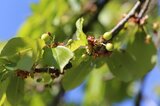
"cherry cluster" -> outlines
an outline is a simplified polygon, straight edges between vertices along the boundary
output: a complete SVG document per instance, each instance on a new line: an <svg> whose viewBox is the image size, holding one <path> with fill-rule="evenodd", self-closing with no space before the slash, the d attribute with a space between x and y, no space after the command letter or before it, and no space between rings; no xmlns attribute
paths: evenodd
<svg viewBox="0 0 160 106"><path fill-rule="evenodd" d="M86 50L87 54L91 55L95 57L108 56L113 52L108 50L107 51L105 44L104 43L105 41L106 40L101 37L98 39L97 39L93 36L89 36L87 37L88 43L87 47L86 45Z"/></svg>

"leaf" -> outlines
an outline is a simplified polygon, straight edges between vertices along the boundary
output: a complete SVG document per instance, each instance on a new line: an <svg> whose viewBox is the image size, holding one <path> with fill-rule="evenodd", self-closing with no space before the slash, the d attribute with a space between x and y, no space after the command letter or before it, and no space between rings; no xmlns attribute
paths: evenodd
<svg viewBox="0 0 160 106"><path fill-rule="evenodd" d="M143 74L144 70L146 72L152 69L155 64L154 63L153 64L151 60L154 55L156 55L156 51L157 51L154 44L153 43L151 39L151 42L149 44L145 42L145 36L146 34L142 31L139 30L135 35L135 41L128 46L127 50L135 59L139 65L138 66L138 67L142 67L142 71L141 71Z"/></svg>
<svg viewBox="0 0 160 106"><path fill-rule="evenodd" d="M44 48L43 59L43 65L48 66L54 66L55 68L61 70L59 71L63 71L63 69L68 63L73 56L74 55L72 51L69 51L71 50L63 46L58 46L55 48L50 49L52 48Z"/></svg>
<svg viewBox="0 0 160 106"><path fill-rule="evenodd" d="M20 60L18 62L16 68L22 70L27 71L31 71L31 69L34 63L33 56L32 52L31 51L22 56Z"/></svg>
<svg viewBox="0 0 160 106"><path fill-rule="evenodd" d="M9 73L5 70L1 70L3 71L0 71L0 82L2 82L8 78L9 77Z"/></svg>
<svg viewBox="0 0 160 106"><path fill-rule="evenodd" d="M7 43L4 47L1 52L1 56L10 56L15 54L19 52L20 50L29 48L29 44L28 46L29 42L29 39L26 38L26 39L18 37L14 38L13 38L7 42Z"/></svg>
<svg viewBox="0 0 160 106"><path fill-rule="evenodd" d="M82 18L81 18L77 20L76 24L77 30L76 35L77 39L73 41L70 45L66 46L69 48L73 51L74 51L78 48L82 46L84 46L88 44L87 39L85 33L84 34L82 27L83 29L83 23L84 19Z"/></svg>
<svg viewBox="0 0 160 106"><path fill-rule="evenodd" d="M7 98L7 99L10 103L11 105L16 106L17 106L22 99L23 99L24 91L24 80L16 76L11 76L9 84L7 88L6 94Z"/></svg>
<svg viewBox="0 0 160 106"><path fill-rule="evenodd" d="M156 49L153 43L154 42L150 42L150 44L146 44L145 41L145 33L141 31L139 31L134 35L135 37L135 38L133 42L130 42L127 48L124 52L114 51L112 55L107 60L108 65L110 70L115 76L124 81L128 81L132 80L137 79L143 76L149 71L153 68L154 64L151 62L152 56L156 54Z"/></svg>
<svg viewBox="0 0 160 106"><path fill-rule="evenodd" d="M6 91L9 81L9 79L7 79L3 81L0 81L0 99L1 99L3 95ZM1 76L0 78L1 80Z"/></svg>
<svg viewBox="0 0 160 106"><path fill-rule="evenodd" d="M34 56L36 61L37 61L41 58L42 54L42 50L45 46L45 44L44 40L40 39L36 39L35 41L36 42L32 44L34 55L33 53Z"/></svg>
<svg viewBox="0 0 160 106"><path fill-rule="evenodd" d="M53 56L55 61L57 62L55 63L54 64L55 68L59 69L59 70L63 71L63 68L67 65L70 60L74 55L72 51L69 49L63 46L57 46L57 47L52 49Z"/></svg>
<svg viewBox="0 0 160 106"><path fill-rule="evenodd" d="M7 64L9 62L7 58L3 57L0 57L0 66L4 64Z"/></svg>
<svg viewBox="0 0 160 106"><path fill-rule="evenodd" d="M93 67L91 63L93 62L89 59L88 61L84 61L80 63L80 64L75 67L73 67L66 72L62 81L62 84L65 90L70 90L76 87L82 83L86 77L91 71Z"/></svg>
<svg viewBox="0 0 160 106"><path fill-rule="evenodd" d="M17 66L16 68L17 64L15 63L10 63L5 65L5 69L9 71L13 71L17 70Z"/></svg>
<svg viewBox="0 0 160 106"><path fill-rule="evenodd" d="M104 80L104 74L106 74L108 70L107 69L107 65L106 64L102 65L102 66L98 68L94 68L94 69L90 74L86 82L85 95L84 100L84 104L82 105L87 106L103 106L103 102L106 101L105 94L105 84L106 84ZM91 100L91 97L95 97L93 98Z"/></svg>
<svg viewBox="0 0 160 106"><path fill-rule="evenodd" d="M43 58L42 61L44 66L55 66L53 65L57 63L56 62L53 56L52 49L50 48L44 48ZM56 66L57 66L57 65L56 64Z"/></svg>
<svg viewBox="0 0 160 106"><path fill-rule="evenodd" d="M130 97L128 93L128 88L131 84L131 82L126 82L128 83L124 82L123 82L117 79L118 78L114 78L110 80L107 80L106 82L105 91L105 95L108 101L112 104L114 102L120 102L129 97Z"/></svg>
<svg viewBox="0 0 160 106"><path fill-rule="evenodd" d="M7 43L5 42L0 42L0 53L2 49L5 45Z"/></svg>
<svg viewBox="0 0 160 106"><path fill-rule="evenodd" d="M124 52L114 51L112 55L110 56L112 57L108 57L107 62L109 69L115 76L124 81L129 81L135 78L136 78L136 75L137 77L139 73L138 72L139 67L136 66L138 65L136 61L128 52Z"/></svg>
<svg viewBox="0 0 160 106"><path fill-rule="evenodd" d="M28 52L28 50L32 50L33 52L33 57L35 61L40 57L42 49L45 45L44 41L40 39L35 40L31 39L30 39L27 37L15 37L17 38L13 38L7 42L7 43L2 50L0 56L2 57L6 57L13 62L17 62L20 58L21 53L22 54L26 54L24 53Z"/></svg>

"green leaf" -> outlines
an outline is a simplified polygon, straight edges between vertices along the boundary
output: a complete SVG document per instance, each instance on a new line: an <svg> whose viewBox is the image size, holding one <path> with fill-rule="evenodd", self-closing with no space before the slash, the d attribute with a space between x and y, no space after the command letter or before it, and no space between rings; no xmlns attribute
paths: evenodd
<svg viewBox="0 0 160 106"><path fill-rule="evenodd" d="M22 99L23 99L24 91L24 80L16 76L12 76L10 79L9 85L8 85L6 93L7 99L10 103L11 105L16 106L17 106Z"/></svg>
<svg viewBox="0 0 160 106"><path fill-rule="evenodd" d="M9 62L7 58L3 57L0 57L0 66L4 64L7 64Z"/></svg>
<svg viewBox="0 0 160 106"><path fill-rule="evenodd" d="M9 82L9 79L7 79L3 81L0 81L0 100L2 98L3 94L5 93ZM0 77L1 80L1 77ZM1 73L0 73L1 74ZM1 76L1 75L0 76Z"/></svg>
<svg viewBox="0 0 160 106"><path fill-rule="evenodd" d="M41 58L42 54L42 50L45 46L45 44L44 40L40 39L36 39L35 42L34 44L33 42L33 46L32 44L34 54L33 54L35 58L36 62L37 61Z"/></svg>
<svg viewBox="0 0 160 106"><path fill-rule="evenodd" d="M5 70L1 71L0 72L0 82L2 82L8 78L9 77L9 73Z"/></svg>
<svg viewBox="0 0 160 106"><path fill-rule="evenodd" d="M67 46L69 48L73 51L74 51L78 48L82 46L84 46L88 44L88 43L85 33L84 34L82 27L83 29L83 23L84 19L82 18L81 18L77 20L76 24L77 30L76 35L77 39L72 42L72 43Z"/></svg>
<svg viewBox="0 0 160 106"><path fill-rule="evenodd" d="M62 71L65 66L67 65L70 60L74 55L72 51L69 49L63 46L57 46L57 47L52 49L53 56L55 61L57 62L55 63L54 64L55 68L56 68Z"/></svg>
<svg viewBox="0 0 160 106"><path fill-rule="evenodd" d="M44 48L43 58L42 61L44 66L55 66L53 65L57 63L56 62L53 56L52 49L50 48ZM56 64L56 66L57 66L57 65Z"/></svg>
<svg viewBox="0 0 160 106"><path fill-rule="evenodd" d="M140 68L136 66L138 65L136 61L128 52L124 52L114 51L112 55L110 56L112 57L108 57L107 62L109 69L115 76L124 81L129 81L135 78L139 75L139 72L136 72L140 70L136 70Z"/></svg>
<svg viewBox="0 0 160 106"><path fill-rule="evenodd" d="M139 30L135 35L135 41L128 46L127 50L134 58L138 64L137 68L138 67L139 67L143 68L140 70L143 70L139 73L143 72L142 73L144 72L145 73L150 70L152 69L155 64L154 62L153 64L151 60L154 55L156 55L156 51L157 51L154 44L153 43L151 39L151 42L149 44L145 42L145 39L146 35L143 31Z"/></svg>
<svg viewBox="0 0 160 106"><path fill-rule="evenodd" d="M103 102L106 101L105 94L105 84L106 84L104 80L104 74L106 74L108 72L107 67L107 65L105 64L103 65L102 66L98 68L94 68L94 69L89 76L87 80L85 91L84 104L82 105L87 106L103 106ZM93 98L91 100L91 97L95 97Z"/></svg>
<svg viewBox="0 0 160 106"><path fill-rule="evenodd" d="M5 42L0 42L0 53L2 49L5 45L7 43Z"/></svg>
<svg viewBox="0 0 160 106"><path fill-rule="evenodd" d="M86 77L91 71L93 67L91 63L93 62L89 59L88 61L84 61L80 63L80 64L75 67L73 67L66 72L62 81L62 84L65 90L70 90L78 86L83 82Z"/></svg>
<svg viewBox="0 0 160 106"><path fill-rule="evenodd" d="M5 65L5 69L9 71L13 71L17 70L17 66L16 68L17 64L15 63L10 63Z"/></svg>
<svg viewBox="0 0 160 106"><path fill-rule="evenodd" d="M2 50L0 56L3 57L7 57L10 61L15 62L17 62L20 58L20 56L31 50L32 50L33 54L33 59L36 61L41 55L42 49L45 45L44 41L40 39L34 40L27 37L15 37L17 38L13 38L7 42L7 43Z"/></svg>
<svg viewBox="0 0 160 106"><path fill-rule="evenodd" d="M111 104L114 102L118 102L122 101L127 98L129 97L128 90L129 85L131 85L131 82L123 82L116 78L112 78L114 79L108 80L104 83L106 84L105 89L105 95L107 99L110 103Z"/></svg>
<svg viewBox="0 0 160 106"><path fill-rule="evenodd" d="M112 55L107 60L108 65L110 70L115 76L124 81L128 81L132 80L137 79L143 76L154 67L154 63L151 62L152 56L156 54L156 49L153 43L154 42L150 42L150 44L145 43L145 33L141 31L139 31L134 35L135 37L133 41L134 42L130 42L127 48L124 52L114 51Z"/></svg>
<svg viewBox="0 0 160 106"><path fill-rule="evenodd" d="M29 44L28 46L29 42L32 43L28 40L30 39L17 37L15 38L13 38L7 42L7 43L4 47L1 52L1 56L10 56L15 54L19 52L20 50L24 49L28 49L29 48Z"/></svg>
<svg viewBox="0 0 160 106"><path fill-rule="evenodd" d="M61 70L59 71L63 71L63 69L68 63L73 56L74 55L72 51L69 49L63 46L58 46L55 48L50 49L52 48L44 48L43 59L42 59L43 61L43 65L48 66L54 66L55 68Z"/></svg>
<svg viewBox="0 0 160 106"><path fill-rule="evenodd" d="M20 58L20 59L17 64L16 68L21 70L30 71L31 71L31 69L34 63L33 56L32 52L30 52L32 51L28 52Z"/></svg>

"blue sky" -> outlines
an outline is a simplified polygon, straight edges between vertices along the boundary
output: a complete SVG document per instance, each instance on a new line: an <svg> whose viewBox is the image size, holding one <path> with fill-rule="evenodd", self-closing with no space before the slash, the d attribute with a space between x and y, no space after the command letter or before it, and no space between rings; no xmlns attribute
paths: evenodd
<svg viewBox="0 0 160 106"><path fill-rule="evenodd" d="M31 15L31 11L29 7L30 7L30 3L39 1L37 0L0 0L0 41L7 40L11 37L15 36L17 31L26 19L27 17Z"/></svg>
<svg viewBox="0 0 160 106"><path fill-rule="evenodd" d="M20 28L23 23L27 18L27 17L31 15L30 4L33 2L38 2L38 0L0 0L0 41L2 41L7 40L16 35L17 30ZM155 67L153 71L152 71L148 74L147 79L145 83L145 88L143 92L145 96L146 97L147 97L142 104L142 106L159 106L155 103L158 103L159 99L159 96L154 92L155 86L160 86L160 67L156 66L158 67ZM80 86L72 91L67 93L68 95L64 96L66 97L68 101L71 101L80 102L76 100L82 100L83 95L82 92L83 92ZM119 105L117 104L114 106L133 106L133 100L128 100L124 101L120 104ZM79 92L79 96L76 96L76 99L74 93L77 92L75 93Z"/></svg>

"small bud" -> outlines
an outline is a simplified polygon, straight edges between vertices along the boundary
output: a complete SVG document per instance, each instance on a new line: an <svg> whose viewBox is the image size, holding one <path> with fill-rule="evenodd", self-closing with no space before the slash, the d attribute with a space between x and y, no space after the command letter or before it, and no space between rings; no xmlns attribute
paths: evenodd
<svg viewBox="0 0 160 106"><path fill-rule="evenodd" d="M128 23L125 23L124 27L125 31L128 27Z"/></svg>
<svg viewBox="0 0 160 106"><path fill-rule="evenodd" d="M145 39L145 41L148 45L151 41L151 36L148 34Z"/></svg>
<svg viewBox="0 0 160 106"><path fill-rule="evenodd" d="M154 31L158 30L159 26L159 23L155 22L154 24L153 22L153 30L156 30Z"/></svg>
<svg viewBox="0 0 160 106"><path fill-rule="evenodd" d="M103 39L108 40L110 40L112 37L112 33L110 32L105 32L103 35Z"/></svg>
<svg viewBox="0 0 160 106"><path fill-rule="evenodd" d="M114 47L112 43L108 43L106 45L105 44L106 50L111 51L113 51Z"/></svg>

